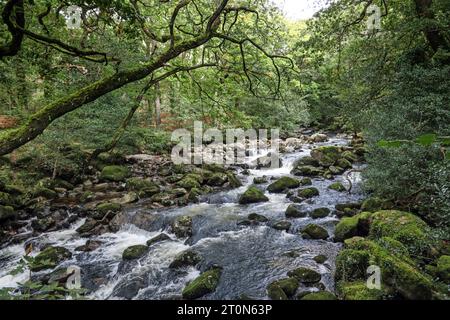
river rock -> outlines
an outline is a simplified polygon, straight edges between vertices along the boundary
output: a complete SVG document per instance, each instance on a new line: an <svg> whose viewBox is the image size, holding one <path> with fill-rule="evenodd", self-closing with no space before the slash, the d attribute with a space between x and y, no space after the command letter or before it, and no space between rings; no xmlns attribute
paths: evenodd
<svg viewBox="0 0 450 320"><path fill-rule="evenodd" d="M248 219L249 221L262 222L260 223L268 222L269 220L268 218L262 215L256 214L257 213L252 213L248 215Z"/></svg>
<svg viewBox="0 0 450 320"><path fill-rule="evenodd" d="M31 225L32 225L33 230L40 232L44 232L50 229L56 225L56 222L52 217L48 216L50 217L45 217L40 219L36 219L32 221Z"/></svg>
<svg viewBox="0 0 450 320"><path fill-rule="evenodd" d="M146 245L150 247L151 246L158 243L165 241L172 240L167 234L163 233L160 234L147 241Z"/></svg>
<svg viewBox="0 0 450 320"><path fill-rule="evenodd" d="M309 293L302 297L301 300L337 300L337 297L333 294L331 292L325 291L321 291L317 292Z"/></svg>
<svg viewBox="0 0 450 320"><path fill-rule="evenodd" d="M309 140L313 143L319 143L328 141L328 136L324 134L318 133L316 133L311 136Z"/></svg>
<svg viewBox="0 0 450 320"><path fill-rule="evenodd" d="M285 215L288 218L302 218L307 216L307 212L303 209L303 206L295 204L291 204L286 210Z"/></svg>
<svg viewBox="0 0 450 320"><path fill-rule="evenodd" d="M321 279L321 274L313 270L304 267L300 267L287 273L289 277L291 277L296 278L299 282L307 284L318 283Z"/></svg>
<svg viewBox="0 0 450 320"><path fill-rule="evenodd" d="M195 266L201 261L201 257L198 253L191 250L187 250L179 254L169 266L169 268L174 269L176 269L191 266Z"/></svg>
<svg viewBox="0 0 450 320"><path fill-rule="evenodd" d="M263 192L257 188L253 186L252 186L243 194L240 196L239 200L239 204L249 204L269 201L269 198L265 196Z"/></svg>
<svg viewBox="0 0 450 320"><path fill-rule="evenodd" d="M148 278L145 276L134 276L130 279L127 279L118 284L114 289L112 295L116 297L123 298L129 300L133 299L138 293L142 289L146 288L148 285Z"/></svg>
<svg viewBox="0 0 450 320"><path fill-rule="evenodd" d="M124 250L122 257L123 260L134 260L138 259L142 257L147 253L148 249L149 248L145 245L133 245L135 246L131 246Z"/></svg>
<svg viewBox="0 0 450 320"><path fill-rule="evenodd" d="M309 199L314 197L319 196L319 191L317 188L311 187L309 188L302 189L298 191L298 196L301 198L305 199Z"/></svg>
<svg viewBox="0 0 450 320"><path fill-rule="evenodd" d="M197 278L188 284L184 289L182 293L183 299L192 300L203 297L205 295L214 292L219 283L222 272L222 268L218 267L213 267L213 268L203 273Z"/></svg>
<svg viewBox="0 0 450 320"><path fill-rule="evenodd" d="M315 159L321 165L327 167L333 166L341 156L341 150L339 147L331 146L324 146L315 149L311 151L311 157Z"/></svg>
<svg viewBox="0 0 450 320"><path fill-rule="evenodd" d="M321 264L325 263L328 259L325 255L318 255L313 258L313 259L316 263Z"/></svg>
<svg viewBox="0 0 450 320"><path fill-rule="evenodd" d="M253 181L253 183L257 185L260 184L264 184L268 182L269 181L267 176L262 176L264 177L255 177Z"/></svg>
<svg viewBox="0 0 450 320"><path fill-rule="evenodd" d="M90 240L88 240L85 244L76 248L75 251L86 252L91 252L97 250L103 243L102 241Z"/></svg>
<svg viewBox="0 0 450 320"><path fill-rule="evenodd" d="M318 209L314 209L310 214L310 216L314 219L324 218L328 216L331 212L331 210L327 208L316 208Z"/></svg>
<svg viewBox="0 0 450 320"><path fill-rule="evenodd" d="M328 186L328 189L333 190L339 192L343 192L347 191L347 190L341 182L336 182Z"/></svg>
<svg viewBox="0 0 450 320"><path fill-rule="evenodd" d="M100 178L101 180L106 181L119 182L123 181L130 176L130 173L128 168L127 167L114 165L115 166L108 166L104 167L101 173Z"/></svg>
<svg viewBox="0 0 450 320"><path fill-rule="evenodd" d="M327 230L320 226L313 224L309 224L309 225L305 227L302 231L302 233L303 237L316 240L324 240L328 238L329 236Z"/></svg>
<svg viewBox="0 0 450 320"><path fill-rule="evenodd" d="M184 238L192 236L193 233L192 228L192 217L190 216L181 216L176 218L172 224L172 230L175 235L179 238Z"/></svg>
<svg viewBox="0 0 450 320"><path fill-rule="evenodd" d="M289 177L283 177L281 178L275 182L269 185L267 189L269 192L276 193L281 193L286 190L296 188L300 186L300 181L296 179Z"/></svg>

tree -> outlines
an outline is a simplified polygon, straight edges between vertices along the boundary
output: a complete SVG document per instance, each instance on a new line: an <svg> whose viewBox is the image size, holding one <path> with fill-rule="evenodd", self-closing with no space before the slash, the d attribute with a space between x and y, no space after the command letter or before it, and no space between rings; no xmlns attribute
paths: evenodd
<svg viewBox="0 0 450 320"><path fill-rule="evenodd" d="M17 128L3 132L0 136L0 155L4 155L36 138L55 120L74 110L126 85L148 79L144 87L149 88L163 79L181 72L185 72L201 68L213 68L233 72L220 56L237 46L241 59L241 70L250 84L250 90L256 94L253 84L256 77L251 68L257 65L249 65L246 59L246 52L251 48L260 52L263 57L271 61L278 85L281 77L279 61L285 61L292 66L281 50L271 54L267 48L247 34L253 33L263 37L271 27L266 17L259 17L262 10L265 16L270 10L265 5L265 1L203 1L197 0L165 1L70 1L58 6L56 1L50 1L47 6L36 0L36 4L15 0L10 0L5 3L2 17L12 40L2 46L1 57L15 56L29 40L71 56L76 57L76 61L84 60L88 66L101 63L105 64L99 80L87 83L77 90L46 105L30 116ZM123 30L134 44L147 40L153 43L154 49L150 56L145 51L136 63L123 61L113 53L89 48L98 39L117 42L123 40ZM61 12L69 5L78 5L82 10L82 29L80 33L80 46L74 46L63 41L57 36L65 34L55 31L61 28ZM179 59L184 55L193 55L194 50L200 50L200 55L195 59ZM44 19L50 16L51 11L56 13L56 18L51 18L50 23L45 24ZM30 20L31 29L26 27L26 19ZM45 30L43 34L35 29Z"/></svg>

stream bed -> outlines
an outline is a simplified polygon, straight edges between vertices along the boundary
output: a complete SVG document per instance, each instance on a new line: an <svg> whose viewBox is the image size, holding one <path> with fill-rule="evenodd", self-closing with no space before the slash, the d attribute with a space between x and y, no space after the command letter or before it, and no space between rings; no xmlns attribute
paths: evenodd
<svg viewBox="0 0 450 320"><path fill-rule="evenodd" d="M78 266L81 270L81 284L89 291L87 298L92 299L180 299L182 290L188 282L213 265L219 265L223 270L219 285L214 292L201 298L227 300L244 298L267 299L266 287L272 282L286 277L286 273L298 267L306 267L322 274L322 288L334 292L334 271L335 259L342 245L332 241L335 225L338 219L333 213L326 218L314 219L308 217L288 220L293 224L288 232L274 229L271 225L285 219L285 211L292 202L283 194L272 194L266 191L269 202L247 205L238 205L238 198L252 184L255 177L268 176L268 183L259 186L265 189L276 178L289 176L295 161L304 156L309 156L312 148L324 145L348 145L347 139L333 138L327 142L305 145L301 151L282 154L283 166L278 169L260 169L250 170L249 175L239 175L243 183L243 187L206 196L199 203L180 208L170 209L148 210L143 203L137 203L123 211L126 221L118 232L94 236L89 240L99 240L103 245L91 252L78 252L74 249L86 243L86 238L81 238L75 230L85 221L79 220L68 229L42 234L30 240L36 248L51 245L65 247L73 253L72 258L58 267ZM359 174L352 174L353 184L352 192L338 192L327 188L330 184L337 181L347 184L342 174L331 180L314 177L312 186L319 190L320 195L304 202L302 206L307 210L327 207L334 213L336 204L361 201L363 195L359 188ZM0 288L17 286L18 282L29 280L29 272L25 271L14 275L10 274L24 254L24 243L9 246L0 250ZM162 232L166 233L171 239L152 245L144 257L132 262L122 262L122 253L128 246L144 244ZM193 218L193 236L188 239L179 239L170 232L170 224L178 217L187 215ZM195 267L176 269L169 268L170 263L182 252L189 249L197 252L203 260ZM326 228L330 235L329 240L307 240L302 238L299 231L311 222ZM252 212L268 217L268 222L249 225L241 224ZM325 255L328 259L324 264L317 264L313 258L318 255ZM320 289L307 288L312 291Z"/></svg>

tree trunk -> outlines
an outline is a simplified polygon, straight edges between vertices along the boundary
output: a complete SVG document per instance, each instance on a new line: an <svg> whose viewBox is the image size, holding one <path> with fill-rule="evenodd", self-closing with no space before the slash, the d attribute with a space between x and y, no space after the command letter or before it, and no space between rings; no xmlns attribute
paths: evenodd
<svg viewBox="0 0 450 320"><path fill-rule="evenodd" d="M158 82L155 86L155 122L156 128L158 128L159 129L161 125L161 97L160 86Z"/></svg>

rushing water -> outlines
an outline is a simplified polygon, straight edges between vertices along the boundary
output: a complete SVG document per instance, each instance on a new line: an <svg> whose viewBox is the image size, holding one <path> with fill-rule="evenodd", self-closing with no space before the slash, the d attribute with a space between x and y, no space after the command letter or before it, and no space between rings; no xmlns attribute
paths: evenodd
<svg viewBox="0 0 450 320"><path fill-rule="evenodd" d="M181 208L154 211L146 209L144 204L137 204L124 212L127 222L118 233L110 233L90 238L104 243L94 252L75 252L75 248L85 243L86 239L80 238L75 230L84 222L80 221L67 230L45 233L32 240L37 248L48 244L62 246L72 251L73 258L60 266L79 266L82 271L82 286L90 290L89 298L96 299L177 299L181 297L181 291L187 283L213 264L223 267L220 283L215 292L203 299L237 299L243 296L258 299L266 299L266 286L274 280L286 277L286 272L301 266L316 270L322 274L322 282L328 290L334 291L333 275L335 259L341 245L330 241L302 239L298 231L310 223L322 225L332 236L337 218L332 215L326 218L313 220L309 218L291 219L292 226L288 233L271 228L272 223L285 219L284 213L290 202L284 194L267 194L269 202L244 206L237 204L237 199L252 183L254 177L265 176L273 178L289 175L295 160L310 154L311 148L320 145L342 145L348 142L342 139L333 139L328 142L306 146L302 151L283 155L283 166L278 169L250 170L250 176L243 176L244 184L241 188L207 196L200 203ZM335 204L359 201L362 197L358 189L358 177L354 177L356 183L351 194L338 192L326 189L332 181L323 179L313 179L313 186L319 189L321 195L303 204L306 209L327 207L334 211ZM13 287L29 278L29 271L14 275L10 274L24 253L24 244L10 246L0 250L0 287ZM123 250L132 245L141 244L162 232L166 233L173 239L151 246L146 256L136 261L123 263L121 257ZM175 270L169 269L169 265L177 255L187 249L195 250L203 257L202 262L195 268ZM188 239L178 239L169 232L170 223L180 215L192 215L194 236ZM269 222L253 226L239 225L251 212L267 216ZM320 266L312 259L319 254L327 255L328 261ZM341 175L334 179L347 184Z"/></svg>

